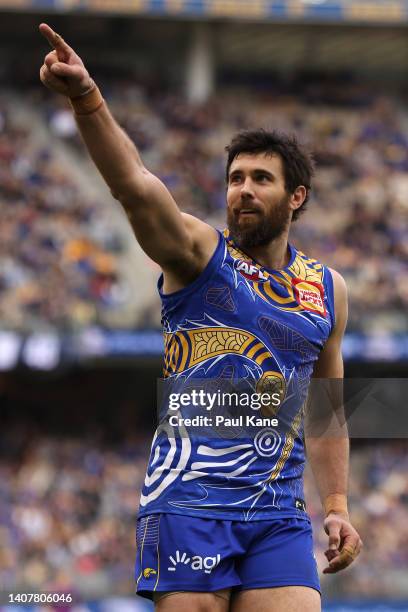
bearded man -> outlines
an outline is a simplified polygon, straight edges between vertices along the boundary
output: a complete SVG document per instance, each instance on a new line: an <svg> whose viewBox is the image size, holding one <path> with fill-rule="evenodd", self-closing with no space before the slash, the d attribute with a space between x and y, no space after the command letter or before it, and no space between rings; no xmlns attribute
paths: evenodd
<svg viewBox="0 0 408 612"><path fill-rule="evenodd" d="M342 378L343 372L341 345L347 318L346 287L342 277L288 243L290 225L304 210L310 193L313 168L311 158L293 137L260 129L237 133L228 147L226 204L228 229L221 233L203 221L182 213L165 185L145 167L136 148L112 116L101 94L76 52L45 23L39 29L54 49L45 58L40 74L43 84L69 98L83 141L114 197L123 205L140 246L163 270L158 287L162 302L165 339L165 377L174 382L242 380L255 392L276 389L280 402L273 413L291 426L284 431L262 426L251 433L241 431L239 436L190 436L180 427L161 422L154 440L141 499L137 531L136 592L154 599L158 612L262 612L317 612L321 609L319 580L313 551L311 526L303 498L302 476L306 447L325 513L324 527L328 536L326 573L334 573L348 566L361 550L361 539L350 523L347 509L348 437L302 436L304 397L311 378ZM185 403L180 395L183 415L195 406L192 395Z"/></svg>

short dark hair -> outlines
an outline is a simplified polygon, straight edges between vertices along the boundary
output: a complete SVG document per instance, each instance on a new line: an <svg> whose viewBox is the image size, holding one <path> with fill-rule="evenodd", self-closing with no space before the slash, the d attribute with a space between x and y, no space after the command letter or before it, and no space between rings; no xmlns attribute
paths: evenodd
<svg viewBox="0 0 408 612"><path fill-rule="evenodd" d="M242 130L233 137L230 144L225 147L228 154L226 170L226 179L228 184L230 166L235 158L241 153L254 154L262 153L279 155L283 163L285 183L285 190L292 195L298 186L303 185L306 189L306 197L302 206L293 213L292 219L294 222L305 209L311 190L311 183L314 172L314 162L311 153L303 146L299 144L295 136L286 134L276 130L268 131L264 129Z"/></svg>

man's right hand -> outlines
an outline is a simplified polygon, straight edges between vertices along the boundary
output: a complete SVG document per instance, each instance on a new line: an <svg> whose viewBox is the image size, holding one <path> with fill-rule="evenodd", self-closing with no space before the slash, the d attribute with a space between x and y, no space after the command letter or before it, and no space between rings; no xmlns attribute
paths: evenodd
<svg viewBox="0 0 408 612"><path fill-rule="evenodd" d="M94 84L80 57L74 51L63 39L46 24L42 23L39 27L40 32L47 40L54 50L46 55L43 65L40 70L40 78L43 84L50 89L71 98L75 98L84 94L93 88Z"/></svg>

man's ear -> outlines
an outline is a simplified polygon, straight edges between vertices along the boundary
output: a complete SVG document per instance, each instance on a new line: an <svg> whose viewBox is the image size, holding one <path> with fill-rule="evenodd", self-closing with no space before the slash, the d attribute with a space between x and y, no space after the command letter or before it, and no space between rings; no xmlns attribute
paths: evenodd
<svg viewBox="0 0 408 612"><path fill-rule="evenodd" d="M294 211L300 208L303 204L306 198L307 193L306 189L303 185L299 185L293 193L290 200L290 208Z"/></svg>

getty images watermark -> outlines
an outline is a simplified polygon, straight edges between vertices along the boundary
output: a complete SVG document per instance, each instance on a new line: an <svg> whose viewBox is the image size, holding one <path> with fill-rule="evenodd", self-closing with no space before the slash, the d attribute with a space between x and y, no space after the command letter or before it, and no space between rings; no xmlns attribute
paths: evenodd
<svg viewBox="0 0 408 612"><path fill-rule="evenodd" d="M184 408L200 408L208 412L221 409L238 407L264 412L278 409L282 400L281 393L272 393L224 392L220 390L209 392L202 389L193 389L179 393L170 393L168 397L168 407L171 412L168 416L168 423L174 427L184 426L191 427L207 427L224 425L230 427L241 426L252 427L278 427L278 419L274 416L260 416L246 413L233 416L229 413L210 415L197 414L193 416L185 417L181 415L180 410Z"/></svg>
<svg viewBox="0 0 408 612"><path fill-rule="evenodd" d="M173 427L181 437L194 433L198 435L233 438L241 436L243 428L249 434L257 435L257 428L278 428L279 434L312 438L323 437L344 437L362 439L408 439L408 412L406 408L408 393L408 378L371 379L363 378L330 379L314 378L307 380L292 378L286 381L279 373L271 373L258 380L249 379L231 380L228 370L224 379L167 379L158 381L158 395L157 414L159 423Z"/></svg>

